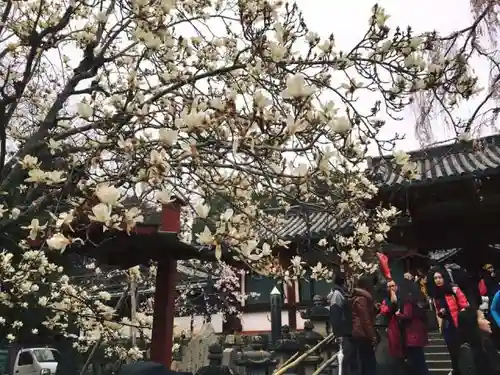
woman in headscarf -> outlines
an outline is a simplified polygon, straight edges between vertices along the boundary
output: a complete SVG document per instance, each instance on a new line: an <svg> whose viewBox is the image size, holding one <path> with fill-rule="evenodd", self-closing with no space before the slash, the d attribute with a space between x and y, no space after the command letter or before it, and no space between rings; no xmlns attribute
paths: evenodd
<svg viewBox="0 0 500 375"><path fill-rule="evenodd" d="M491 333L491 328L490 323L485 317L482 311L469 307L459 313L459 327L458 331L461 344L459 354L459 365L461 373L465 375L495 375L499 374L498 355L494 345L490 337Z"/></svg>
<svg viewBox="0 0 500 375"><path fill-rule="evenodd" d="M441 332L446 343L451 358L454 375L460 374L458 362L460 343L457 330L458 326L458 318L459 312L469 306L467 299L462 291L456 286L451 283L449 275L447 271L439 267L431 268L428 278L428 294L432 297L440 332Z"/></svg>

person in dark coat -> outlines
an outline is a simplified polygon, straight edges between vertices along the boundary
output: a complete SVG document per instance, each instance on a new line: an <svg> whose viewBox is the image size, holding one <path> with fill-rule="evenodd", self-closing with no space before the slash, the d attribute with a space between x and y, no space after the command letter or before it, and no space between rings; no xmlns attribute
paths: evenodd
<svg viewBox="0 0 500 375"><path fill-rule="evenodd" d="M461 373L465 375L499 375L499 370L498 354L491 338L491 328L490 323L484 316L483 312L470 307L459 313L459 337L461 342L459 360L459 365Z"/></svg>
<svg viewBox="0 0 500 375"><path fill-rule="evenodd" d="M351 299L352 313L352 333L353 343L356 350L361 368L361 375L376 375L376 369L377 365L374 350L378 342L378 338L375 328L375 319L376 315L374 302L372 294L373 292L373 277L369 275L362 275L357 283L357 287L353 291Z"/></svg>
<svg viewBox="0 0 500 375"><path fill-rule="evenodd" d="M342 375L348 375L352 373L352 368L355 361L355 357L354 346L352 340L352 311L351 306L348 300L347 291L345 287L345 279L343 274L339 272L335 274L334 283L331 292L327 297L330 307L330 324L334 333L338 339L339 345L339 352L342 352L343 357L341 366L342 366Z"/></svg>
<svg viewBox="0 0 500 375"><path fill-rule="evenodd" d="M481 303L481 299L479 295L477 284L472 278L470 273L465 269L454 263L449 264L445 264L445 268L450 278L450 282L455 285L458 286L463 293L466 297L470 305L478 308Z"/></svg>

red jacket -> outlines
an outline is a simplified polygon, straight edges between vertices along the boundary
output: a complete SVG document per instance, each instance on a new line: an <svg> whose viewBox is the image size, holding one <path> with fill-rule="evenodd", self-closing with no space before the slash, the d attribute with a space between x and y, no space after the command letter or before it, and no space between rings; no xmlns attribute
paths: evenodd
<svg viewBox="0 0 500 375"><path fill-rule="evenodd" d="M406 346L411 347L425 347L428 343L428 337L426 313L424 309L418 307L411 303L404 304L404 310L400 316L405 328L405 338Z"/></svg>
<svg viewBox="0 0 500 375"><path fill-rule="evenodd" d="M389 303L384 299L380 308L380 313L389 319L387 331L388 347L389 352L390 356L396 358L400 358L404 357L404 353L402 339L402 334L400 328L398 319L396 315L398 308L396 304Z"/></svg>
<svg viewBox="0 0 500 375"><path fill-rule="evenodd" d="M424 316L425 312L414 306L409 302L404 304L403 309L397 316L396 313L398 308L396 304L388 304L385 299L380 307L381 314L389 318L389 322L387 330L387 334L389 353L391 357L400 358L405 357L404 347L425 347L428 343L428 338L426 322Z"/></svg>
<svg viewBox="0 0 500 375"><path fill-rule="evenodd" d="M453 287L453 294L446 294L445 297L448 308L451 315L452 321L457 328L458 326L458 316L459 312L469 306L467 299L459 287ZM441 309L446 307L440 305L439 301L434 300L434 305L437 312Z"/></svg>

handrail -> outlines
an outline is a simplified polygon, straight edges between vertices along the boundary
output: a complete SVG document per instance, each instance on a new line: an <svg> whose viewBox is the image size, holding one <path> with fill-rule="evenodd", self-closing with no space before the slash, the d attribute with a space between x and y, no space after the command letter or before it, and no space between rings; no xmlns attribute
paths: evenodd
<svg viewBox="0 0 500 375"><path fill-rule="evenodd" d="M308 350L296 359L289 363L280 367L280 368L275 371L274 371L272 375L282 375L288 371L290 369L295 367L299 364L310 355L324 345L329 343L335 338L335 334L331 333L325 338L317 344L312 348Z"/></svg>
<svg viewBox="0 0 500 375"><path fill-rule="evenodd" d="M339 353L337 352L331 357L322 363L312 374L313 375L317 375L321 373L324 369L325 367L329 365L337 358Z"/></svg>

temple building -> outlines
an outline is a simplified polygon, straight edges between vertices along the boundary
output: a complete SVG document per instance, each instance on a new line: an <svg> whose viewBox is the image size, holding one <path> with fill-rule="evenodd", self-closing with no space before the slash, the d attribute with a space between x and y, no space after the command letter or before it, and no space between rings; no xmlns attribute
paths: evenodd
<svg viewBox="0 0 500 375"><path fill-rule="evenodd" d="M416 177L409 180L391 161L392 156L374 158L369 161L368 176L379 185L379 193L369 205L387 203L396 206L402 213L388 235L387 243L382 251L388 255L394 278L401 279L404 273L439 261L456 262L473 271L485 263L500 263L500 232L498 222L500 211L500 135L495 135L468 142L461 142L423 149L408 153L416 168ZM226 320L220 313L211 315L211 322L217 332L231 332L256 333L270 330L269 305L269 293L277 284L276 280L242 271L240 284L243 294L253 294L241 303L241 314L239 319L230 318ZM340 222L319 207L313 205L293 206L287 213L286 219L279 228L273 230L282 238L291 241L290 247L314 260L316 243L326 234L348 229L350 222ZM319 282L305 279L288 285L279 285L284 297L282 322L294 329L302 329L304 322L299 313L311 305L313 296L318 295L326 296L332 287L324 281ZM195 330L204 322L203 314L175 317L175 331ZM176 287L182 289L182 278L197 278L202 296L208 275L199 269L193 270L178 268L179 281Z"/></svg>

